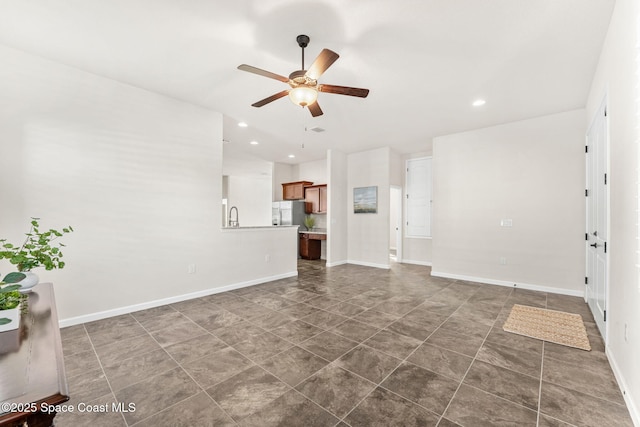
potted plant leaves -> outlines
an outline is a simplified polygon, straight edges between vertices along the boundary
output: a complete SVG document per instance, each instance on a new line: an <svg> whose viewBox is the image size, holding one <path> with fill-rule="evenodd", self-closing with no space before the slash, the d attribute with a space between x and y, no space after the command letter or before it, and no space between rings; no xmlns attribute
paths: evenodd
<svg viewBox="0 0 640 427"><path fill-rule="evenodd" d="M26 302L27 296L19 291L21 285L15 284L6 284L5 282L16 280L22 280L25 274L19 273L9 273L0 284L0 332L3 332L19 328L20 315L26 308Z"/></svg>
<svg viewBox="0 0 640 427"><path fill-rule="evenodd" d="M20 292L27 292L38 283L38 276L30 270L39 267L43 267L47 270L64 268L65 263L62 259L63 255L61 249L66 245L55 241L64 235L73 231L72 227L66 227L59 231L55 229L51 229L43 231L40 230L39 218L32 217L29 231L26 235L26 240L19 246L6 241L8 239L0 239L0 259L7 259L12 264L16 266L19 273L22 273L25 277L17 283L21 285Z"/></svg>
<svg viewBox="0 0 640 427"><path fill-rule="evenodd" d="M304 224L308 231L311 231L315 225L315 218L309 215L307 215L304 220Z"/></svg>

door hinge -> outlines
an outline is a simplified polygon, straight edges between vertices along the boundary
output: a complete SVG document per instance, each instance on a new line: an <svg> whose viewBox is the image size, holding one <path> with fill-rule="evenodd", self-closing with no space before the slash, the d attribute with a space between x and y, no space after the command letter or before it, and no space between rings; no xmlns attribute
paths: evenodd
<svg viewBox="0 0 640 427"><path fill-rule="evenodd" d="M604 177L604 184L607 185L607 175L605 172Z"/></svg>
<svg viewBox="0 0 640 427"><path fill-rule="evenodd" d="M607 320L607 312L608 311L604 310L604 314L603 318L604 317L603 321L606 322Z"/></svg>
<svg viewBox="0 0 640 427"><path fill-rule="evenodd" d="M585 197L588 197L588 189L585 189Z"/></svg>
<svg viewBox="0 0 640 427"><path fill-rule="evenodd" d="M604 112L604 116L607 117L607 110L605 107Z"/></svg>
<svg viewBox="0 0 640 427"><path fill-rule="evenodd" d="M585 146L585 153L588 153L589 150L588 149L589 147L587 146L589 145Z"/></svg>
<svg viewBox="0 0 640 427"><path fill-rule="evenodd" d="M605 240L604 245L604 253L607 253L607 243Z"/></svg>
<svg viewBox="0 0 640 427"><path fill-rule="evenodd" d="M406 194L406 198L408 199L409 198L409 194Z"/></svg>
<svg viewBox="0 0 640 427"><path fill-rule="evenodd" d="M588 238L588 233L585 233L585 240L588 241L589 237Z"/></svg>
<svg viewBox="0 0 640 427"><path fill-rule="evenodd" d="M588 284L588 277L585 276L585 284Z"/></svg>

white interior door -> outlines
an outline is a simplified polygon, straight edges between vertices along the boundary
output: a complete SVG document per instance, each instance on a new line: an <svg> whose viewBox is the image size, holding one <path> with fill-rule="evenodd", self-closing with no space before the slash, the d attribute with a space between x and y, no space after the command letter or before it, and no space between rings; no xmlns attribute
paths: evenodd
<svg viewBox="0 0 640 427"><path fill-rule="evenodd" d="M587 178L586 209L587 219L585 239L587 268L586 283L586 298L602 336L606 340L607 296L608 268L608 250L607 246L608 228L607 155L608 137L606 99L596 114L587 134L586 161Z"/></svg>

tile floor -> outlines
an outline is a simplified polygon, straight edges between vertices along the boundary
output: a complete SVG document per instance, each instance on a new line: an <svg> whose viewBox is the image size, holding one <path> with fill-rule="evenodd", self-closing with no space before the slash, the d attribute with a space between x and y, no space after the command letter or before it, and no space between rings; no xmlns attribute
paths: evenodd
<svg viewBox="0 0 640 427"><path fill-rule="evenodd" d="M632 426L629 415L604 353L603 344L586 304L579 298L431 277L429 268L395 263L390 271L348 264L327 269L321 261L300 261L298 278L292 278L66 328L61 331L72 405L86 404L93 412L58 414L56 426L81 426L361 426ZM578 313L585 319L593 351L586 352L507 333L500 329L514 302ZM112 411L112 403L135 404L135 411Z"/></svg>

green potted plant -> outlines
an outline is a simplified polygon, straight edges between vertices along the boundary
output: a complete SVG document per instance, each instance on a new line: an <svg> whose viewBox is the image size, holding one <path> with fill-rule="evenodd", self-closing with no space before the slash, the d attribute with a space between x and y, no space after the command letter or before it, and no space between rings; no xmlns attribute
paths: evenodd
<svg viewBox="0 0 640 427"><path fill-rule="evenodd" d="M20 291L27 292L38 283L38 276L30 270L39 267L43 267L47 270L59 268L64 268L65 263L62 259L63 255L60 249L66 245L59 242L55 242L58 238L73 231L72 227L63 228L62 231L51 229L44 231L40 231L39 218L32 217L29 231L26 235L25 241L19 246L7 242L7 239L0 239L0 259L7 259L11 264L16 265L18 272L24 274L25 278L18 282L21 286Z"/></svg>
<svg viewBox="0 0 640 427"><path fill-rule="evenodd" d="M0 332L3 332L19 328L20 313L26 309L26 302L27 296L19 291L20 285L16 284L9 284L2 286L4 282L0 282ZM23 276L25 275L21 273L15 273ZM11 278L4 277L8 280L11 280Z"/></svg>
<svg viewBox="0 0 640 427"><path fill-rule="evenodd" d="M307 215L304 220L304 224L307 229L307 230L311 231L315 225L315 218L310 215Z"/></svg>

